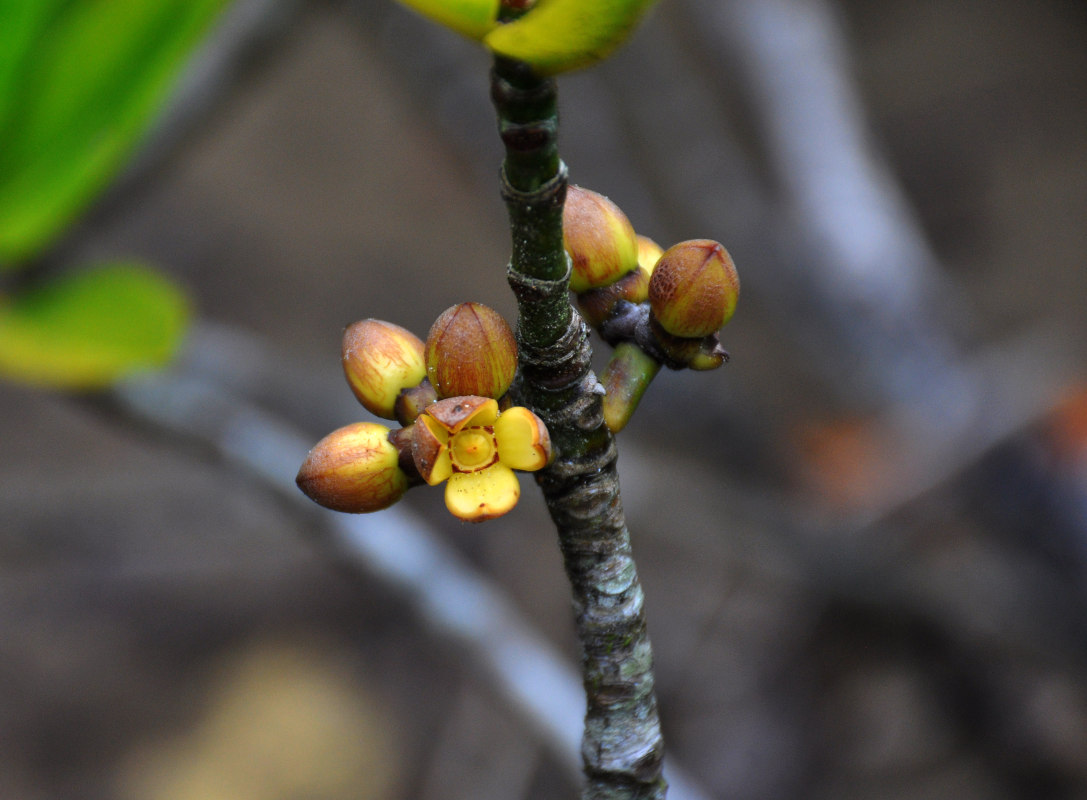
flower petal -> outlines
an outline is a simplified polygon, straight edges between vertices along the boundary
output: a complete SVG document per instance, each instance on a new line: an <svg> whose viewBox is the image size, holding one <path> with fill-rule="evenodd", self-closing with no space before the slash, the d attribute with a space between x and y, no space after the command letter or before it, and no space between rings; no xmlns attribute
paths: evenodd
<svg viewBox="0 0 1087 800"><path fill-rule="evenodd" d="M491 426L495 424L499 416L499 408L496 400L491 399L488 403L482 404L476 412L469 418L464 427L481 426Z"/></svg>
<svg viewBox="0 0 1087 800"><path fill-rule="evenodd" d="M438 401L427 406L423 414L435 421L451 435L458 432L468 425L492 425L498 414L498 406L496 400L479 396L459 396ZM431 425L431 429L435 431L435 426Z"/></svg>
<svg viewBox="0 0 1087 800"><path fill-rule="evenodd" d="M419 417L421 421L430 433L438 442L441 446L447 444L450 437L450 433L446 429L438 420L426 414L424 414Z"/></svg>
<svg viewBox="0 0 1087 800"><path fill-rule="evenodd" d="M453 474L453 467L449 450L444 446L439 453L432 467L429 478L426 479L429 485L437 485Z"/></svg>
<svg viewBox="0 0 1087 800"><path fill-rule="evenodd" d="M500 463L514 469L529 471L539 470L547 464L551 455L551 446L549 434L542 420L527 408L521 407L513 407L503 412L494 424L494 432L497 443Z"/></svg>
<svg viewBox="0 0 1087 800"><path fill-rule="evenodd" d="M445 491L445 501L448 509L454 516L467 521L477 522L502 516L513 508L519 499L520 487L515 473L502 463L497 463L489 468L471 473L454 473L450 478Z"/></svg>
<svg viewBox="0 0 1087 800"><path fill-rule="evenodd" d="M436 485L449 477L452 472L452 463L447 444L449 435L440 424L424 413L412 427L412 458L421 477L430 485Z"/></svg>

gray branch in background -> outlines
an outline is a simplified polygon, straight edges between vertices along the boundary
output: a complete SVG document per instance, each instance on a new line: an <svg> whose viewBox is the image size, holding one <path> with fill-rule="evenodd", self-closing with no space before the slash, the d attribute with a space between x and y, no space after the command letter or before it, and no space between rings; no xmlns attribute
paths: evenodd
<svg viewBox="0 0 1087 800"><path fill-rule="evenodd" d="M580 750L585 710L585 695L576 669L562 658L532 627L502 591L432 532L423 521L400 506L366 516L334 513L318 508L298 491L293 476L315 440L283 422L278 416L246 400L224 386L215 373L226 375L239 386L267 389L266 376L282 373L282 360L272 360L257 343L221 328L196 328L189 351L177 369L142 376L120 383L112 393L122 411L210 446L221 458L258 476L269 489L299 507L300 512L319 515L328 534L316 543L327 557L351 571L380 579L401 594L434 634L459 644L492 679L494 691L507 699L568 772L570 780L581 780ZM707 795L673 764L666 772L673 800L706 800ZM235 364L229 355L245 352L245 359Z"/></svg>
<svg viewBox="0 0 1087 800"><path fill-rule="evenodd" d="M964 295L942 270L914 213L873 138L850 67L848 43L835 6L824 0L679 0L684 30L701 43L700 52L719 76L738 68L750 99L774 183L780 188L779 210L786 221L782 239L793 246L792 259L775 264L765 284L782 294L782 310L816 319L824 334L817 338L836 358L822 370L833 387L845 364L855 360L860 381L842 381L848 392L865 387L877 403L886 453L898 453L899 475L885 493L873 499L870 521L960 472L1000 442L1014 436L1051 409L1076 367L1061 332L1042 328L985 349L1010 358L976 357L967 341L972 310ZM1070 526L1077 526L1075 500L1067 510ZM1081 505L1087 486L1079 486Z"/></svg>
<svg viewBox="0 0 1087 800"><path fill-rule="evenodd" d="M342 419L345 410L358 408L343 390L325 394L320 387L340 385L339 376L326 375L316 383L258 341L226 327L198 325L188 351L175 370L136 378L117 387L113 395L123 411L206 445L227 462L255 474L273 492L298 508L299 519L312 514L323 532L313 543L329 560L366 579L379 580L401 595L433 635L452 644L490 678L489 683L560 762L572 781L581 778L580 746L585 702L577 670L536 633L503 592L402 506L362 517L318 509L298 492L292 479L314 437L283 421L282 412L295 416L282 386L314 385L310 406L319 419ZM779 495L722 488L726 496L701 498L696 515L713 518L723 505L734 515L750 514L763 522L752 531L777 530L776 546L805 574L807 603L819 605L831 597L844 598L894 614L907 613L929 620L966 648L983 653L995 645L1079 664L1087 658L1082 643L1087 616L1079 592L1056 585L1048 573L1006 560L990 548L978 553L992 562L986 570L962 570L938 557L902 556L909 538L886 521L874 521L863 534L837 532ZM628 445L624 461L636 495L639 481L655 481L661 458ZM676 767L673 754L666 769L672 800L704 800L708 795ZM345 397L344 405L321 410L327 397ZM753 544L737 548L738 557L759 552ZM252 396L269 397L268 402L253 403Z"/></svg>
<svg viewBox="0 0 1087 800"><path fill-rule="evenodd" d="M939 265L914 214L869 133L860 98L849 71L848 46L833 6L821 0L677 0L661 6L658 30L597 72L638 156L636 161L665 215L685 222L688 229L726 230L730 247L743 265L744 282L766 301L767 308L810 360L846 409L877 417L884 452L896 453L896 480L886 493L876 493L856 524L866 524L964 470L997 443L1015 435L1051 408L1074 360L1058 331L1038 330L986 347L980 359L966 343L970 306ZM755 129L757 145L745 145L738 115ZM1008 353L1012 360L1002 363L993 353Z"/></svg>
<svg viewBox="0 0 1087 800"><path fill-rule="evenodd" d="M850 67L848 44L833 5L821 0L683 0L688 28L720 75L738 68L754 108L755 123L780 195L779 211L796 230L790 237L798 246L793 260L776 271L786 286L801 295L788 304L821 316L838 353L856 356L864 383L878 391L880 406L898 406L897 415L910 414L912 424L936 436L957 435L970 426L982 402L982 388L962 368L962 350L950 321L951 315L970 316L966 301L942 272L915 215L872 138Z"/></svg>

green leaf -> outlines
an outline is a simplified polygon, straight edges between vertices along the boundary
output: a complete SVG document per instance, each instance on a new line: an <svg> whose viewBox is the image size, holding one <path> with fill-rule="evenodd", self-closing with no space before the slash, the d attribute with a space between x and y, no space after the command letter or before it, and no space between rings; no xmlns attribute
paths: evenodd
<svg viewBox="0 0 1087 800"><path fill-rule="evenodd" d="M13 268L47 247L112 180L151 126L192 51L228 0L0 0L0 271Z"/></svg>
<svg viewBox="0 0 1087 800"><path fill-rule="evenodd" d="M0 82L0 131L5 130L5 123L14 100L21 64L36 37L40 35L59 0L47 0L37 3L20 0L0 0Z"/></svg>
<svg viewBox="0 0 1087 800"><path fill-rule="evenodd" d="M188 316L188 304L183 292L153 269L134 264L106 264L65 276L10 298L0 297L0 376L38 385L69 389L99 388L132 371L161 365L171 358L180 344Z"/></svg>
<svg viewBox="0 0 1087 800"><path fill-rule="evenodd" d="M656 0L539 0L529 12L511 23L493 28L483 39L484 44L498 55L528 63L540 75L551 75L588 66L605 58L626 41L646 11Z"/></svg>

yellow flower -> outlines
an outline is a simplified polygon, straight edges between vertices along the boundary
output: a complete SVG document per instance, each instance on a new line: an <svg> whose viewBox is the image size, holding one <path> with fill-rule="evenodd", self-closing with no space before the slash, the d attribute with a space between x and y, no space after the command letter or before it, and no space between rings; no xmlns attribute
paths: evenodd
<svg viewBox="0 0 1087 800"><path fill-rule="evenodd" d="M513 407L499 413L497 400L478 396L465 396L445 399L429 405L418 418L414 428L412 454L416 467L427 484L435 485L447 480L445 502L451 513L466 521L482 521L504 515L516 505L520 494L519 482L513 470L534 471L546 466L551 456L550 436L542 420L525 407Z"/></svg>

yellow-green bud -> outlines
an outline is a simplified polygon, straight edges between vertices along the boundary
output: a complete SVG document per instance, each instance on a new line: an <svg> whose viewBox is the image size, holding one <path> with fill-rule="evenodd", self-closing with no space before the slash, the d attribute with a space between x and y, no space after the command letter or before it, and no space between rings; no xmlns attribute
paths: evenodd
<svg viewBox="0 0 1087 800"><path fill-rule="evenodd" d="M663 253L663 248L653 240L640 234L636 236L638 252L638 264L642 271L644 271L647 277L651 276L658 260Z"/></svg>
<svg viewBox="0 0 1087 800"><path fill-rule="evenodd" d="M342 345L342 362L345 375L353 392L365 408L375 415L388 419L395 419L395 404L400 391L417 386L426 376L423 342L409 331L392 323L371 319L366 319L348 326L344 333Z"/></svg>
<svg viewBox="0 0 1087 800"><path fill-rule="evenodd" d="M587 66L606 57L627 40L642 16L656 0L540 0L526 15L511 23L494 28L484 38L484 44L497 54L528 63L540 75L551 75Z"/></svg>
<svg viewBox="0 0 1087 800"><path fill-rule="evenodd" d="M635 232L628 218L613 202L598 193L572 185L568 188L563 215L564 246L572 261L571 289L577 293L611 284L638 266L638 247Z"/></svg>
<svg viewBox="0 0 1087 800"><path fill-rule="evenodd" d="M723 246L713 240L691 240L674 245L663 253L657 263L649 282L649 302L653 314L663 329L674 336L688 338L700 338L714 333L730 319L734 312L739 292L739 278L731 258Z"/></svg>
<svg viewBox="0 0 1087 800"><path fill-rule="evenodd" d="M389 440L390 429L377 423L359 422L340 428L324 438L309 452L296 477L296 483L308 497L324 507L343 512L354 513L372 512L386 508L399 500L409 486L409 478L399 465L399 451Z"/></svg>
<svg viewBox="0 0 1087 800"><path fill-rule="evenodd" d="M468 302L450 308L441 314L430 329L425 348L426 372L439 398L474 395L496 399L507 393L517 369L517 348L514 336L509 326L498 312L483 304Z"/></svg>

